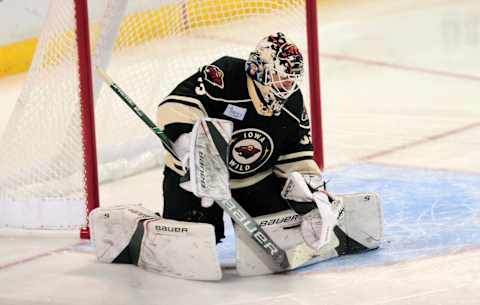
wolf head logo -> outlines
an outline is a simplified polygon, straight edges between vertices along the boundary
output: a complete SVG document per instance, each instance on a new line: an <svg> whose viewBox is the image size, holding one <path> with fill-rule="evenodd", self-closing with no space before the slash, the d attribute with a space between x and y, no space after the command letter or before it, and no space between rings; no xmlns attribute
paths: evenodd
<svg viewBox="0 0 480 305"><path fill-rule="evenodd" d="M260 151L260 150L252 145L247 145L245 146L240 146L235 148L235 150L238 154L246 159L247 159L253 156Z"/></svg>

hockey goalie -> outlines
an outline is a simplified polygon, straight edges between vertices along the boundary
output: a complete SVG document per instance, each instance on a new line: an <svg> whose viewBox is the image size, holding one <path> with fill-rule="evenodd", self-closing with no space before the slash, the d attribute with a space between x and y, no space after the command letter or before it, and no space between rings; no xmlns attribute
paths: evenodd
<svg viewBox="0 0 480 305"><path fill-rule="evenodd" d="M215 246L225 238L223 215L231 202L240 205L244 212L228 210L233 219L236 238L236 265L238 273L243 276L282 272L342 255L351 254L378 248L383 234L383 215L381 201L376 193L333 195L326 190L321 171L313 159L313 147L310 134L310 124L299 85L304 73L304 60L297 46L282 33L276 33L262 39L246 60L230 57L223 57L205 66L177 86L158 106L157 123L172 142L175 154L166 153L163 186L164 206L162 216L138 206L123 206L96 209L90 215L90 223L97 256L100 261L111 263L129 263L170 276L204 280L219 280L222 274ZM272 258L277 248L286 253L287 265L278 265ZM253 226L245 225L244 219Z"/></svg>

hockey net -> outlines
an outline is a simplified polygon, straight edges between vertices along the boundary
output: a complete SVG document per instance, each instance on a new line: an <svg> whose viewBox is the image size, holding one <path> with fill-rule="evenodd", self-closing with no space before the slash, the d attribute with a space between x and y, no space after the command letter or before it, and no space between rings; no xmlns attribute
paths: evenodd
<svg viewBox="0 0 480 305"><path fill-rule="evenodd" d="M224 55L246 58L259 39L271 33L282 31L298 44L303 53L307 54L305 1L296 0L151 0L147 1L97 0L88 2L92 63L103 67L149 116L154 118L157 105L179 82L202 66ZM52 0L29 74L0 143L0 226L35 228L75 228L85 225L87 200L84 147L80 109L80 89L75 20L74 0ZM94 73L93 79L99 182L115 180L162 164L163 150L159 141L118 99ZM309 101L308 78L303 83L304 98Z"/></svg>

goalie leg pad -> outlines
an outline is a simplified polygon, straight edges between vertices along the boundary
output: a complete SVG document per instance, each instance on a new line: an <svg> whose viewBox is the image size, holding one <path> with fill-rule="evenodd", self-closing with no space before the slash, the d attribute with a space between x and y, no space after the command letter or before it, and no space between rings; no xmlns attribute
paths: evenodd
<svg viewBox="0 0 480 305"><path fill-rule="evenodd" d="M222 277L221 267L216 252L216 246L214 228L211 224L186 222L164 219L146 220L143 225L144 233L142 241L138 266L148 270L157 272L163 275L187 279L202 280L220 280Z"/></svg>
<svg viewBox="0 0 480 305"><path fill-rule="evenodd" d="M357 193L337 196L334 203L339 210L338 222L330 241L319 249L313 249L306 244L304 233L301 228L302 217L292 210L256 217L254 219L259 224L278 246L286 250L291 266L306 266L332 258L340 255L351 254L378 248L383 237L383 208L379 196L374 193ZM242 276L248 276L274 273L279 271L256 245L247 234L235 226L237 250L237 271ZM305 255L312 256L310 260L305 260ZM299 265L295 261L306 262Z"/></svg>
<svg viewBox="0 0 480 305"><path fill-rule="evenodd" d="M383 237L383 209L381 201L377 193L356 193L355 194L341 195L335 198L343 203L344 208L343 215L341 215L335 233L341 241L337 251L340 255L347 254L351 254L359 252L378 248Z"/></svg>
<svg viewBox="0 0 480 305"><path fill-rule="evenodd" d="M269 274L281 271L273 262L271 258L266 255L255 243L249 235L236 225L234 225L236 240L236 258L237 272L242 276L251 276L256 275ZM292 210L288 210L280 212L253 218L257 223L270 237L280 248L285 249L297 244L303 240L299 228L300 228L301 216L297 214Z"/></svg>
<svg viewBox="0 0 480 305"><path fill-rule="evenodd" d="M306 245L300 227L302 217L291 209L285 211L257 217L253 218L265 231L277 245L286 251L289 259L290 266L294 266L289 270L304 266L337 256L335 248L338 244L338 239L332 237L332 242L326 245L317 251L312 249ZM234 226L236 237L236 263L238 273L242 276L250 276L268 274L280 272L286 270L280 270L272 261L244 231L236 225Z"/></svg>
<svg viewBox="0 0 480 305"><path fill-rule="evenodd" d="M98 260L107 263L113 263L128 246L135 232L139 222L146 219L155 219L160 217L155 213L138 205L129 205L127 206L117 206L105 208L103 207L95 209L89 214L89 223L96 254Z"/></svg>

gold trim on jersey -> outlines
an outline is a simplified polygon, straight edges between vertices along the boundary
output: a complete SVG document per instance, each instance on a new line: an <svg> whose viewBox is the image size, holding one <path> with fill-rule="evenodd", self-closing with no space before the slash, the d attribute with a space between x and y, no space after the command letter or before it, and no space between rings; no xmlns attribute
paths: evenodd
<svg viewBox="0 0 480 305"><path fill-rule="evenodd" d="M164 129L166 125L173 123L188 123L193 124L199 119L206 116L206 112L203 112L197 108L183 104L179 103L164 103L160 104L157 110L157 123L160 128Z"/></svg>
<svg viewBox="0 0 480 305"><path fill-rule="evenodd" d="M207 116L207 112L199 100L189 97L177 95L169 95L160 104L157 109L157 123L160 128L164 129L166 125L173 123L184 123L193 124L200 118ZM172 156L169 152L165 152L164 161L166 166L182 176L186 174L182 164ZM196 105L198 108L180 103L175 101L182 101L191 103ZM174 102L168 103L164 102L170 100Z"/></svg>
<svg viewBox="0 0 480 305"><path fill-rule="evenodd" d="M203 105L200 100L190 97L178 95L170 95L166 97L165 97L163 101L160 103L159 108L165 101L170 100L176 100L194 103L195 104L200 108L202 112L206 115L207 113Z"/></svg>
<svg viewBox="0 0 480 305"><path fill-rule="evenodd" d="M276 164L273 171L276 176L280 177L287 178L288 173L294 172L298 172L302 174L321 175L321 171L316 163L313 159L304 160L296 161L288 163L280 164Z"/></svg>
<svg viewBox="0 0 480 305"><path fill-rule="evenodd" d="M247 86L249 95L251 98L253 104L258 114L259 114L263 116L271 116L273 115L273 111L269 109L263 107L263 103L261 101L261 97L259 97L256 91L254 82L248 75L247 77Z"/></svg>
<svg viewBox="0 0 480 305"><path fill-rule="evenodd" d="M230 185L231 189L235 189L247 187L255 184L262 180L268 176L273 173L272 169L266 171L258 173L250 177L241 179L230 179Z"/></svg>
<svg viewBox="0 0 480 305"><path fill-rule="evenodd" d="M313 156L314 154L314 152L312 151L299 151L301 152L297 152L289 154L279 156L277 160L280 161L296 158L308 156Z"/></svg>
<svg viewBox="0 0 480 305"><path fill-rule="evenodd" d="M165 166L166 166L174 171L178 174L182 176L183 176L187 173L186 172L183 168L183 165L177 160L167 151L165 151L164 160Z"/></svg>

